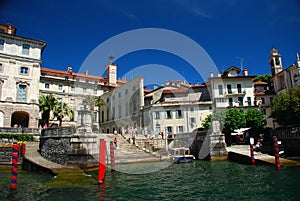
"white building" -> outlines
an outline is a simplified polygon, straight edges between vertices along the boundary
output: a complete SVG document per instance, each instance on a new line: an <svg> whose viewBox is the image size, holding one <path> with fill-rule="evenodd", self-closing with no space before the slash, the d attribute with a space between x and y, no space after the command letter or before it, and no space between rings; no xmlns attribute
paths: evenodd
<svg viewBox="0 0 300 201"><path fill-rule="evenodd" d="M212 99L214 102L215 109L224 109L230 107L243 107L241 108L249 107L253 107L255 104L254 99L255 101L254 86L252 79L256 77L248 75L247 69L243 69L242 75L239 74L241 70L237 67L231 66L221 74L220 72L215 78L212 72L210 77L208 79L208 85L210 89Z"/></svg>
<svg viewBox="0 0 300 201"><path fill-rule="evenodd" d="M19 36L16 36L16 29L10 25L0 25L0 127L6 127L19 126L23 127L36 128L38 127L39 113L38 99L39 95L39 84L41 59L41 55L46 45L46 42L42 41Z"/></svg>
<svg viewBox="0 0 300 201"><path fill-rule="evenodd" d="M145 106L143 109L143 124L144 128L147 128L147 131L155 134L156 135L162 132L167 135L174 134L182 133L191 132L197 128L202 127L202 121L207 115L212 113L212 103L209 96L207 88L205 85L191 85L178 82L180 81L170 83L167 81L166 85L155 89L151 92L145 95Z"/></svg>
<svg viewBox="0 0 300 201"><path fill-rule="evenodd" d="M101 96L105 103L105 105L101 107L100 112L101 110L101 128L103 132L108 133L112 133L116 131L120 133L122 129L136 129L141 127L141 109L144 105L144 77L138 77L118 87L111 91L106 93Z"/></svg>

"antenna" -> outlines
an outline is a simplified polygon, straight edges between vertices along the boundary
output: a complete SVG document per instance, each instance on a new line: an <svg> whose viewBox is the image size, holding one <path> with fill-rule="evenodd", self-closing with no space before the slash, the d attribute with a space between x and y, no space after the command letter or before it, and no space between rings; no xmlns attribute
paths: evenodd
<svg viewBox="0 0 300 201"><path fill-rule="evenodd" d="M235 57L240 60L240 67L242 71L243 69L243 63L245 59L246 58L240 57Z"/></svg>

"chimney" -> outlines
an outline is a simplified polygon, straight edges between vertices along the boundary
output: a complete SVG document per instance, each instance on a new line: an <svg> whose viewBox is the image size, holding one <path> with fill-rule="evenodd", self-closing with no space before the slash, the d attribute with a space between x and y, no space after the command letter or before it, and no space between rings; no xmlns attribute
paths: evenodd
<svg viewBox="0 0 300 201"><path fill-rule="evenodd" d="M153 87L154 90L158 88L158 85L156 84L154 84Z"/></svg>
<svg viewBox="0 0 300 201"><path fill-rule="evenodd" d="M88 75L88 70L85 70L85 73L83 74Z"/></svg>
<svg viewBox="0 0 300 201"><path fill-rule="evenodd" d="M221 77L221 73L219 71L217 75L219 77Z"/></svg>
<svg viewBox="0 0 300 201"><path fill-rule="evenodd" d="M180 88L181 85L179 84L182 83L178 80L176 83L176 86Z"/></svg>
<svg viewBox="0 0 300 201"><path fill-rule="evenodd" d="M210 72L210 77L214 77L214 76L213 72Z"/></svg>
<svg viewBox="0 0 300 201"><path fill-rule="evenodd" d="M248 71L245 67L243 70L243 74L244 76L248 76Z"/></svg>
<svg viewBox="0 0 300 201"><path fill-rule="evenodd" d="M172 87L173 86L175 86L175 81L173 79L171 82Z"/></svg>
<svg viewBox="0 0 300 201"><path fill-rule="evenodd" d="M72 74L72 68L73 67L69 66L67 72L71 74Z"/></svg>
<svg viewBox="0 0 300 201"><path fill-rule="evenodd" d="M166 80L166 86L168 86L170 84L169 80Z"/></svg>

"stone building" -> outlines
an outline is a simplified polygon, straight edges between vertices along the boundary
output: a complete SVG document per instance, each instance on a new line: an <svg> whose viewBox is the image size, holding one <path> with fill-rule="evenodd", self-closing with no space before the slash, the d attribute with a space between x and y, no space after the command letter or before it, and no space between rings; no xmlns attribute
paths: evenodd
<svg viewBox="0 0 300 201"><path fill-rule="evenodd" d="M278 52L278 50L273 48L270 52L271 55L270 55L269 59L271 71L273 79L274 87L275 92L278 93L289 90L290 89L296 86L300 86L300 60L298 52L296 55L296 59L295 63L291 65L287 68L283 69L282 61L282 57Z"/></svg>
<svg viewBox="0 0 300 201"><path fill-rule="evenodd" d="M14 126L34 128L38 128L39 112L38 102L39 92L40 67L42 62L41 55L46 45L46 42L16 35L16 29L10 25L0 25L0 127L10 127Z"/></svg>
<svg viewBox="0 0 300 201"><path fill-rule="evenodd" d="M76 126L76 122L78 121L78 110L82 105L84 100L93 99L102 95L107 92L112 90L120 85L124 84L126 80L118 80L116 75L117 65L109 63L106 68L108 78L100 77L102 76L89 75L87 69L84 74L78 73L73 72L72 67L68 67L65 71L46 68L41 68L41 74L39 86L39 95L43 95L52 94L57 98L58 102L66 103L72 109L73 113L73 118L69 119L67 116L64 120L64 126L70 125L71 126ZM94 105L87 102L87 106L92 112L92 117L93 127L95 128L99 126L98 108ZM52 120L51 123L58 123Z"/></svg>
<svg viewBox="0 0 300 201"><path fill-rule="evenodd" d="M104 101L105 105L101 107L100 112L101 110L101 128L104 133L112 133L115 131L121 133L123 128L127 130L132 129L136 129L141 127L141 110L144 105L144 77L138 77L122 85L117 87L113 90L102 95L101 97Z"/></svg>
<svg viewBox="0 0 300 201"><path fill-rule="evenodd" d="M143 108L143 126L150 132L156 135L162 132L167 135L191 132L197 128L202 127L202 121L207 115L212 113L212 104L206 85L193 85L178 81L176 82L172 81L172 82L167 81L165 85L155 89L151 92L145 95L145 105Z"/></svg>

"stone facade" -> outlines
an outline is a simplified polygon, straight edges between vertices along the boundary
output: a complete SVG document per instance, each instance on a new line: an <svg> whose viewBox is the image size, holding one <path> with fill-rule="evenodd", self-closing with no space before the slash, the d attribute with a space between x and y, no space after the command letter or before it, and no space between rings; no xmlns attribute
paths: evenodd
<svg viewBox="0 0 300 201"><path fill-rule="evenodd" d="M16 31L0 33L0 126L5 127L18 126L23 127L38 128L39 111L38 104L40 71L41 59L41 54L46 45L46 43L42 41L27 38L14 35Z"/></svg>

